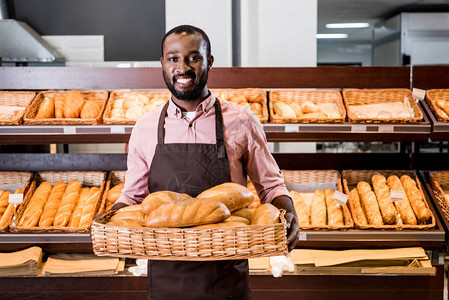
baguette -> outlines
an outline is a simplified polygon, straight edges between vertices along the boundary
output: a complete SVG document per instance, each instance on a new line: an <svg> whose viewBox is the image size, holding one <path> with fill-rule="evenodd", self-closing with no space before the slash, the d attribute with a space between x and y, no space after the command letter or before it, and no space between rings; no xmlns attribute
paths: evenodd
<svg viewBox="0 0 449 300"><path fill-rule="evenodd" d="M309 215L308 210L303 198L299 192L294 191L290 191L292 198L294 206L298 219L298 223L300 227L305 227L309 226Z"/></svg>
<svg viewBox="0 0 449 300"><path fill-rule="evenodd" d="M44 98L44 99L40 105L37 113L35 117L36 120L40 119L49 118L54 118L55 116L55 109L54 100L53 98L45 97Z"/></svg>
<svg viewBox="0 0 449 300"><path fill-rule="evenodd" d="M39 223L39 227L51 226L52 225L63 195L66 188L67 184L62 181L57 181L54 185L46 203L43 209Z"/></svg>
<svg viewBox="0 0 449 300"><path fill-rule="evenodd" d="M81 187L81 183L77 180L71 180L67 186L63 196L59 207L55 216L54 222L54 226L63 227L67 225L70 219L73 210L78 200Z"/></svg>
<svg viewBox="0 0 449 300"><path fill-rule="evenodd" d="M401 218L405 224L410 225L417 225L417 220L409 201L406 195L403 200L399 200L394 202ZM388 187L389 185L390 190L399 191L404 191L402 184L398 176L393 175L388 177L387 181Z"/></svg>
<svg viewBox="0 0 449 300"><path fill-rule="evenodd" d="M29 202L21 219L20 218L19 226L23 227L27 227L27 228L36 226L38 223L44 207L47 200L51 192L52 186L50 182L44 181L39 186L35 191Z"/></svg>
<svg viewBox="0 0 449 300"><path fill-rule="evenodd" d="M119 183L121 184L116 185L108 191L106 198L108 203L110 203L114 204L120 196L122 190L124 186L124 183Z"/></svg>
<svg viewBox="0 0 449 300"><path fill-rule="evenodd" d="M357 189L359 193L361 199L361 203L366 215L369 225L383 225L383 221L376 198L375 193L371 189L370 185L367 182L361 181L357 184Z"/></svg>
<svg viewBox="0 0 449 300"><path fill-rule="evenodd" d="M85 201L79 225L80 228L85 228L89 227L91 223L95 213L100 194L100 190L96 187L91 187L89 191L88 195Z"/></svg>
<svg viewBox="0 0 449 300"><path fill-rule="evenodd" d="M324 193L325 195L325 200L327 209L328 223L329 226L334 227L344 226L344 222L343 213L341 206L337 201L332 198L335 192L331 189L326 189Z"/></svg>
<svg viewBox="0 0 449 300"><path fill-rule="evenodd" d="M2 214L0 214L0 228L7 227L5 226L9 223L8 222L13 215L14 211L14 204L10 203L9 203L4 213ZM21 194L23 190L22 189L18 189L13 193L16 194ZM4 191L0 190L0 197L3 192ZM9 196L8 197L9 199Z"/></svg>
<svg viewBox="0 0 449 300"><path fill-rule="evenodd" d="M212 223L221 222L230 217L230 212L226 205L219 201L206 198L193 198L186 194L182 194L166 191L160 191L149 195L142 201L142 210L145 215L145 225L151 227L185 227Z"/></svg>
<svg viewBox="0 0 449 300"><path fill-rule="evenodd" d="M279 223L279 219L280 213L279 209L277 208L273 205L269 203L265 203L267 204L263 204L256 209L253 213L251 217L251 225L269 225Z"/></svg>
<svg viewBox="0 0 449 300"><path fill-rule="evenodd" d="M423 194L418 188L415 181L411 177L407 175L403 175L400 179L411 205L419 222L424 223L430 218L431 214L424 201Z"/></svg>
<svg viewBox="0 0 449 300"><path fill-rule="evenodd" d="M230 212L232 212L241 208L245 207L252 202L254 198L254 194L246 187L236 183L228 182L216 186L204 191L196 197L199 199L205 198L219 201L226 205Z"/></svg>
<svg viewBox="0 0 449 300"><path fill-rule="evenodd" d="M315 227L326 226L327 222L327 213L325 201L324 191L322 190L316 190L313 195L312 201L310 207L310 215L309 213L310 220L310 224Z"/></svg>
<svg viewBox="0 0 449 300"><path fill-rule="evenodd" d="M372 176L372 182L373 186L378 202L381 213L385 224L396 224L397 212L393 203L390 198L390 193L389 189L387 185L386 178L382 175L377 174Z"/></svg>
<svg viewBox="0 0 449 300"><path fill-rule="evenodd" d="M350 191L350 193L348 199L348 201L353 209L354 209L353 213L358 224L361 225L368 225L368 222L364 211L363 210L358 192L356 188L355 188Z"/></svg>
<svg viewBox="0 0 449 300"><path fill-rule="evenodd" d="M79 225L85 202L90 190L88 187L86 187L80 189L79 197L76 205L69 221L68 226L69 227L75 227L73 228L79 227Z"/></svg>
<svg viewBox="0 0 449 300"><path fill-rule="evenodd" d="M11 194L11 192L9 191L1 191L3 192L0 197L0 216L4 213L8 205L9 199L9 194Z"/></svg>

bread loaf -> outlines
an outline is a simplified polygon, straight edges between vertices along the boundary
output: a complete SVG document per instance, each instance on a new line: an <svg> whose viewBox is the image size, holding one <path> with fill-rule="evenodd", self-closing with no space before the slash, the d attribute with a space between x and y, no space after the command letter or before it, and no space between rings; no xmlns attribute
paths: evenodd
<svg viewBox="0 0 449 300"><path fill-rule="evenodd" d="M304 114L311 113L313 113L320 112L320 111L319 107L315 104L309 101L305 101L305 102L301 104L301 107Z"/></svg>
<svg viewBox="0 0 449 300"><path fill-rule="evenodd" d="M99 200L100 194L100 190L96 187L91 187L89 191L88 195L85 201L79 225L80 228L85 228L89 227L94 216L97 205Z"/></svg>
<svg viewBox="0 0 449 300"><path fill-rule="evenodd" d="M234 211L231 214L231 216L235 216L242 217L250 221L251 220L251 216L253 212L253 210L246 208L241 208L241 209Z"/></svg>
<svg viewBox="0 0 449 300"><path fill-rule="evenodd" d="M67 225L70 219L73 210L78 200L81 187L81 183L77 180L72 180L68 184L61 200L61 202L57 212L55 216L54 222L54 226L62 227Z"/></svg>
<svg viewBox="0 0 449 300"><path fill-rule="evenodd" d="M397 212L395 208L393 203L390 198L390 191L387 185L386 178L382 175L377 174L372 176L372 182L382 216L385 224L395 224L396 222Z"/></svg>
<svg viewBox="0 0 449 300"><path fill-rule="evenodd" d="M43 209L39 222L39 227L52 226L53 222L61 201L63 195L67 186L67 184L62 181L57 181L54 185L48 198Z"/></svg>
<svg viewBox="0 0 449 300"><path fill-rule="evenodd" d="M120 184L116 185L108 191L106 198L108 203L115 203L120 196L122 190L124 186L124 182Z"/></svg>
<svg viewBox="0 0 449 300"><path fill-rule="evenodd" d="M88 100L84 105L81 111L80 116L83 119L95 119L99 116L101 108L101 107L100 103L96 100Z"/></svg>
<svg viewBox="0 0 449 300"><path fill-rule="evenodd" d="M57 97L56 95L54 102L55 100L55 118L64 118L64 109L65 97L62 95L58 95Z"/></svg>
<svg viewBox="0 0 449 300"><path fill-rule="evenodd" d="M166 191L151 193L142 201L142 210L145 215L145 225L151 227L185 227L219 222L223 221L231 215L226 205L217 200L205 198L193 198L186 194L182 194Z"/></svg>
<svg viewBox="0 0 449 300"><path fill-rule="evenodd" d="M348 201L353 209L354 209L353 214L354 216L355 214L355 219L359 225L368 225L368 222L364 211L361 204L360 199L358 192L356 188L355 188L350 191L350 193L348 199Z"/></svg>
<svg viewBox="0 0 449 300"><path fill-rule="evenodd" d="M310 220L310 224L315 227L326 226L327 222L327 211L326 207L324 191L322 190L316 190L313 195L311 204L310 205L310 215L309 213Z"/></svg>
<svg viewBox="0 0 449 300"><path fill-rule="evenodd" d="M247 225L241 222L225 221L223 222L216 223L210 224L200 225L191 227L191 228L196 229L208 229L227 228L238 227L247 226Z"/></svg>
<svg viewBox="0 0 449 300"><path fill-rule="evenodd" d="M402 200L398 200L394 202L395 204L401 219L402 219L403 223L409 225L417 225L417 220L409 201L407 197L407 196ZM389 185L390 190L397 191L404 191L402 184L398 176L393 175L388 177L387 181L388 187Z"/></svg>
<svg viewBox="0 0 449 300"><path fill-rule="evenodd" d="M85 187L80 189L80 191L77 203L74 209L68 224L68 227L72 227L74 228L79 227L79 225L84 206L90 189L87 187Z"/></svg>
<svg viewBox="0 0 449 300"><path fill-rule="evenodd" d="M145 216L141 210L128 210L126 211L118 211L111 217L110 221L114 221L115 222L119 220L132 220L137 221L140 225L140 227L144 226L145 220Z"/></svg>
<svg viewBox="0 0 449 300"><path fill-rule="evenodd" d="M27 228L36 226L38 223L44 207L47 200L52 190L52 186L50 182L44 181L39 186L35 191L32 196L22 217L19 222L19 227L27 227Z"/></svg>
<svg viewBox="0 0 449 300"><path fill-rule="evenodd" d="M250 105L251 109L256 115L261 116L263 115L263 108L261 104L256 102L257 103L251 103Z"/></svg>
<svg viewBox="0 0 449 300"><path fill-rule="evenodd" d="M8 203L8 205L6 209L3 214L1 212L0 215L0 228L2 228L8 225L8 221L12 218L14 211L14 204L10 203ZM20 194L22 193L22 189L18 189L13 193L16 194ZM2 189L1 191L0 189L0 198L3 193ZM9 200L9 196L8 194L8 198Z"/></svg>
<svg viewBox="0 0 449 300"><path fill-rule="evenodd" d="M230 212L237 210L246 206L252 202L254 198L254 195L248 188L236 183L228 182L216 186L204 191L196 197L199 199L206 198L216 200L221 202L226 205Z"/></svg>
<svg viewBox="0 0 449 300"><path fill-rule="evenodd" d="M250 224L250 220L247 219L242 217L236 216L231 215L230 217L225 220L225 222L238 222L242 223L246 225L249 225Z"/></svg>
<svg viewBox="0 0 449 300"><path fill-rule="evenodd" d="M117 210L117 213L129 211L142 211L142 205L140 204L136 205L134 205L126 206Z"/></svg>
<svg viewBox="0 0 449 300"><path fill-rule="evenodd" d="M40 105L37 113L35 117L36 120L40 119L49 118L54 118L55 116L55 110L54 99L49 97L44 97L44 99Z"/></svg>
<svg viewBox="0 0 449 300"><path fill-rule="evenodd" d="M289 105L293 110L295 114L295 115L297 118L302 116L303 114L302 108L301 107L298 103L294 102L290 102L292 103L289 103Z"/></svg>
<svg viewBox="0 0 449 300"><path fill-rule="evenodd" d="M279 223L279 219L280 213L278 209L273 205L269 203L265 203L258 207L253 213L251 219L251 225L267 225Z"/></svg>
<svg viewBox="0 0 449 300"><path fill-rule="evenodd" d="M317 113L307 113L302 115L297 118L301 119L324 119L328 118L328 115L324 113L320 112L315 112Z"/></svg>
<svg viewBox="0 0 449 300"><path fill-rule="evenodd" d="M327 222L329 226L334 227L339 227L344 226L344 222L343 213L341 206L337 201L333 199L334 191L331 189L326 189L325 192L325 199L327 210L328 222Z"/></svg>
<svg viewBox="0 0 449 300"><path fill-rule="evenodd" d="M367 182L361 181L357 184L357 189L359 193L361 200L362 206L365 212L369 225L383 225L383 221L376 198L375 194L372 190L370 185Z"/></svg>
<svg viewBox="0 0 449 300"><path fill-rule="evenodd" d="M8 205L9 199L9 194L11 194L11 192L9 191L1 191L3 192L0 197L0 215L2 215L5 211Z"/></svg>
<svg viewBox="0 0 449 300"><path fill-rule="evenodd" d="M70 90L72 91L67 92L64 105L64 114L65 118L79 118L80 116L81 111L84 104L84 99L83 95L79 92L74 90Z"/></svg>
<svg viewBox="0 0 449 300"><path fill-rule="evenodd" d="M273 105L273 109L275 114L279 117L292 118L296 118L296 115L293 109L287 104L283 102L275 102Z"/></svg>
<svg viewBox="0 0 449 300"><path fill-rule="evenodd" d="M307 207L305 202L303 198L299 192L294 191L290 191L290 194L292 197L294 208L296 212L298 219L298 223L300 227L305 227L309 226L309 215Z"/></svg>
<svg viewBox="0 0 449 300"><path fill-rule="evenodd" d="M251 92L246 95L246 99L250 102L260 102L264 101L265 92L260 90L252 90Z"/></svg>
<svg viewBox="0 0 449 300"><path fill-rule="evenodd" d="M411 177L407 175L403 175L400 179L406 193L408 199L416 215L419 222L424 223L430 218L431 214L424 201L423 194L418 188L415 181Z"/></svg>

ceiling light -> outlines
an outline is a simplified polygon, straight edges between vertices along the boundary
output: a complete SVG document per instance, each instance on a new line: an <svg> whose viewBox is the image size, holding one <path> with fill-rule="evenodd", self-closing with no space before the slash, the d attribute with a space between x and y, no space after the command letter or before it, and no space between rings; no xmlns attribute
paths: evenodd
<svg viewBox="0 0 449 300"><path fill-rule="evenodd" d="M319 39L341 39L348 38L348 34L316 34L316 38Z"/></svg>
<svg viewBox="0 0 449 300"><path fill-rule="evenodd" d="M326 28L366 28L370 26L369 23L332 23L328 24L325 24Z"/></svg>

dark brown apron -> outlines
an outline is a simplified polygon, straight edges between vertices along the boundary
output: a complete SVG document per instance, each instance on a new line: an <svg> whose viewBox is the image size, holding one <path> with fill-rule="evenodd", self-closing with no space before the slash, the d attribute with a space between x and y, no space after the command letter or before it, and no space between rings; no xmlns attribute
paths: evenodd
<svg viewBox="0 0 449 300"><path fill-rule="evenodd" d="M203 191L219 184L231 181L229 165L224 141L223 126L223 118L220 104L218 100L214 102L216 126L216 144L185 144L181 143L169 144L164 143L165 132L164 127L168 103L163 108L160 116L158 128L158 141L149 174L148 184L150 193L165 190L188 194L194 198ZM172 300L182 299L188 300L217 299L251 299L251 293L249 285L248 260L209 261L205 262L187 261L150 261L148 263L148 299L155 300Z"/></svg>

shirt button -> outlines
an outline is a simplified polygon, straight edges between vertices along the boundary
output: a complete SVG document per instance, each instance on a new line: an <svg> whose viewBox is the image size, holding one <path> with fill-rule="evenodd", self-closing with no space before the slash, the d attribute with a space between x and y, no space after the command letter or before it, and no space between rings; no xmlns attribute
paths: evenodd
<svg viewBox="0 0 449 300"><path fill-rule="evenodd" d="M189 127L192 127L192 124L189 124Z"/></svg>

